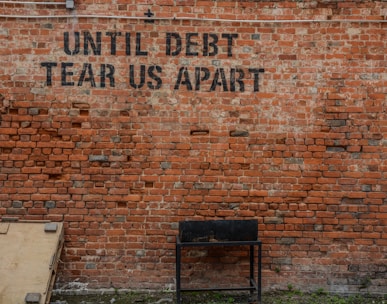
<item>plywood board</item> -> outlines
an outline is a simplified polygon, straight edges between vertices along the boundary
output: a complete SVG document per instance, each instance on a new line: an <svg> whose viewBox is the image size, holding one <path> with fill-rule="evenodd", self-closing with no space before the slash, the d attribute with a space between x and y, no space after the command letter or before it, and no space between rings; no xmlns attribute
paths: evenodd
<svg viewBox="0 0 387 304"><path fill-rule="evenodd" d="M0 234L0 304L25 304L26 295L30 293L35 294L41 294L40 301L35 303L43 304L48 303L58 262L63 244L63 224L58 222L56 231L49 229L47 233L44 226L48 223L18 222L15 223L7 223L9 225L6 233Z"/></svg>

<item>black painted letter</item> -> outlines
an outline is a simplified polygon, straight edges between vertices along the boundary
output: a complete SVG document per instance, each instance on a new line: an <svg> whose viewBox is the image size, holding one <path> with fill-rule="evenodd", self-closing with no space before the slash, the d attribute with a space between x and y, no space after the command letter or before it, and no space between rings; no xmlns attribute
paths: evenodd
<svg viewBox="0 0 387 304"><path fill-rule="evenodd" d="M78 32L74 32L74 50L71 51L69 48L69 32L64 32L64 52L68 55L75 55L79 53L80 49L80 33Z"/></svg>
<svg viewBox="0 0 387 304"><path fill-rule="evenodd" d="M177 33L167 33L166 40L166 55L171 56L176 56L179 54L180 54L182 47L182 43L180 35ZM171 49L171 40L173 37L176 41L176 46L175 51L172 52Z"/></svg>
<svg viewBox="0 0 387 304"><path fill-rule="evenodd" d="M209 69L204 67L196 67L195 70L195 89L196 91L200 90L200 85L202 81L205 81L209 79L210 75ZM204 74L201 78L202 71Z"/></svg>
<svg viewBox="0 0 387 304"><path fill-rule="evenodd" d="M259 73L263 73L264 71L264 69L260 68L261 69L253 68L249 68L249 72L253 74L254 76L254 92L258 92L259 90Z"/></svg>
<svg viewBox="0 0 387 304"><path fill-rule="evenodd" d="M136 33L136 55L139 56L147 56L147 51L141 51L141 33Z"/></svg>
<svg viewBox="0 0 387 304"><path fill-rule="evenodd" d="M131 37L130 33L126 33L125 36L125 41L126 51L126 55L129 55L127 56L131 55L131 50L130 37Z"/></svg>
<svg viewBox="0 0 387 304"><path fill-rule="evenodd" d="M121 36L121 32L106 32L106 35L111 37L111 55L116 55L116 38L117 36Z"/></svg>
<svg viewBox="0 0 387 304"><path fill-rule="evenodd" d="M214 56L218 54L218 48L217 44L218 40L218 36L215 34L209 34L205 33L204 35L203 33L203 56ZM209 52L209 47L213 48L212 49L212 52ZM213 38L211 42L209 42L209 37Z"/></svg>
<svg viewBox="0 0 387 304"><path fill-rule="evenodd" d="M198 37L198 33L187 33L186 36L186 55L189 56L198 56L198 52L190 50L193 45L194 47L198 46L198 42L195 42L191 41L191 38L194 37Z"/></svg>
<svg viewBox="0 0 387 304"><path fill-rule="evenodd" d="M150 81L147 82L148 87L155 90L160 88L162 84L162 81L160 77L154 73L154 71L155 69L157 73L161 73L162 72L162 68L159 66L150 66L148 69L148 74L152 80L156 81L156 85L155 85Z"/></svg>
<svg viewBox="0 0 387 304"><path fill-rule="evenodd" d="M145 82L145 65L141 65L140 68L140 83L138 84L135 83L135 76L134 65L130 65L130 84L133 88L137 89L143 87L143 86Z"/></svg>
<svg viewBox="0 0 387 304"><path fill-rule="evenodd" d="M228 91L227 83L223 67L218 69L216 69L213 81L211 86L210 91L214 91L216 88L216 86L223 86L223 90L226 91ZM219 81L219 76L221 77L221 81Z"/></svg>
<svg viewBox="0 0 387 304"><path fill-rule="evenodd" d="M115 82L114 75L115 69L113 65L109 64L101 64L101 78L100 87L103 88L106 86L105 81L106 77L109 79L110 83L110 87L115 87ZM109 71L106 75L106 68L110 69L109 70Z"/></svg>
<svg viewBox="0 0 387 304"><path fill-rule="evenodd" d="M179 71L178 77L174 88L175 90L179 90L180 84L186 85L187 89L187 90L191 91L192 89L192 85L189 78L189 74L187 68L183 67L181 67ZM183 74L185 79L186 80L182 80Z"/></svg>
<svg viewBox="0 0 387 304"><path fill-rule="evenodd" d="M101 55L101 32L96 32L96 43L95 43L93 38L89 32L84 32L84 55L89 55L89 48L88 50L89 42L94 54L95 55Z"/></svg>
<svg viewBox="0 0 387 304"><path fill-rule="evenodd" d="M73 65L73 63L67 62L62 62L61 65L61 82L62 86L74 86L74 82L70 81L68 83L67 78L67 76L72 76L73 74L73 72L71 71L66 71L67 67L72 67Z"/></svg>
<svg viewBox="0 0 387 304"><path fill-rule="evenodd" d="M237 38L238 36L238 34L222 34L222 38L227 38L228 47L227 50L228 57L232 57L232 44L233 38Z"/></svg>
<svg viewBox="0 0 387 304"><path fill-rule="evenodd" d="M94 77L92 66L90 63L84 63L83 66L80 77L78 82L78 86L82 86L83 85L83 81L90 81L90 83L92 87L96 87ZM88 73L88 77L86 77L86 72Z"/></svg>
<svg viewBox="0 0 387 304"><path fill-rule="evenodd" d="M243 80L244 76L244 72L242 69L236 68L232 68L230 72L230 91L235 92L236 90L236 81L239 85L239 90L240 92L244 92L244 84ZM236 79L236 73L239 73L239 77Z"/></svg>
<svg viewBox="0 0 387 304"><path fill-rule="evenodd" d="M52 84L52 67L56 67L57 65L57 63L53 62L42 62L41 65L42 67L46 67L46 84L47 86L51 86Z"/></svg>

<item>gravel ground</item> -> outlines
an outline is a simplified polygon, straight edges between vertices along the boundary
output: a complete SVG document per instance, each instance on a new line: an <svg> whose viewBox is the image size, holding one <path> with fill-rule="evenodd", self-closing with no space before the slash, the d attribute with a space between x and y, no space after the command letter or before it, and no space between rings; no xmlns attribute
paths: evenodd
<svg viewBox="0 0 387 304"><path fill-rule="evenodd" d="M383 296L373 296L365 294L361 295L341 296L328 294L322 290L311 294L306 294L296 291L286 291L284 292L276 292L264 293L262 299L262 304L387 304L387 293ZM139 304L143 303L152 304L159 304L176 303L175 293L171 292L133 292L121 293L117 292L112 294L88 295L55 295L51 297L51 304ZM237 304L257 304L256 298L250 298L248 293L241 294L213 292L210 293L196 292L190 293L182 293L182 304L228 304L232 303Z"/></svg>

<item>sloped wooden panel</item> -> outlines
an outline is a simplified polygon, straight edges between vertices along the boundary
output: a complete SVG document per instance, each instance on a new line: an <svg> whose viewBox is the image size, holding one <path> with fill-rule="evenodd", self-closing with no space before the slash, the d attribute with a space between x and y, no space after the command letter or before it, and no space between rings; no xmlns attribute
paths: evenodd
<svg viewBox="0 0 387 304"><path fill-rule="evenodd" d="M63 223L21 222L14 223L2 223L3 229L7 225L7 232L0 234L0 304L12 303L15 304L22 304L27 303L25 298L34 299L37 297L31 295L41 294L39 302L29 302L43 304L48 303L55 278L58 261L63 244ZM30 293L30 297L26 296Z"/></svg>

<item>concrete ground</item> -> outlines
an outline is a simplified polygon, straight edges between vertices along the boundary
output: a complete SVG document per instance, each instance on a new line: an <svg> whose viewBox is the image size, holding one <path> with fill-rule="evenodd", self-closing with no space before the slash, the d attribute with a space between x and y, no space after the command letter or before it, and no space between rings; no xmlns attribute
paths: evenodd
<svg viewBox="0 0 387 304"><path fill-rule="evenodd" d="M309 294L303 294L302 292L290 290L290 291L264 293L262 300L262 304L387 304L387 290L385 295L373 296L366 294L346 296L331 295L322 290ZM87 295L52 295L50 304L139 304L143 303L150 304L161 304L176 303L175 292L116 292L111 294ZM237 304L257 304L256 297L250 298L249 293L226 293L214 292L208 293L198 292L182 293L182 303L187 304L228 304L232 303Z"/></svg>

